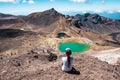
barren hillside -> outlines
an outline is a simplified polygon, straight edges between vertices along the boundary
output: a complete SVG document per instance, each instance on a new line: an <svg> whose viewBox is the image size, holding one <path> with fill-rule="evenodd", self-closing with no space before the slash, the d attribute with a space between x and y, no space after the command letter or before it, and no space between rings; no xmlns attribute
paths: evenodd
<svg viewBox="0 0 120 80"><path fill-rule="evenodd" d="M103 62L99 60L96 58L92 58L92 57L81 54L76 54L72 55L75 57L74 66L74 68L77 70L72 73L66 73L61 71L61 57L64 55L59 56L57 60L50 62L48 60L49 55L46 53L44 53L44 54L40 52L40 48L39 46L39 51L35 50L38 52L36 53L31 52L16 56L7 58L8 57L1 57L0 60L0 79L3 80L37 80L74 80L72 79L79 80L109 80L120 80L120 66L111 65L105 62Z"/></svg>

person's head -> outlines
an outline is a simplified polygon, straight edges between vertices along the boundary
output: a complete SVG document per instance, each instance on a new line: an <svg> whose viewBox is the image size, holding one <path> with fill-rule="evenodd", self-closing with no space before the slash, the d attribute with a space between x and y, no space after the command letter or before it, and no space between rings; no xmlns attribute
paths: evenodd
<svg viewBox="0 0 120 80"><path fill-rule="evenodd" d="M70 48L66 48L66 55L69 56L72 54L71 49Z"/></svg>
<svg viewBox="0 0 120 80"><path fill-rule="evenodd" d="M69 68L71 63L70 62L70 56L72 53L70 48L66 48L66 52L67 58L68 66Z"/></svg>

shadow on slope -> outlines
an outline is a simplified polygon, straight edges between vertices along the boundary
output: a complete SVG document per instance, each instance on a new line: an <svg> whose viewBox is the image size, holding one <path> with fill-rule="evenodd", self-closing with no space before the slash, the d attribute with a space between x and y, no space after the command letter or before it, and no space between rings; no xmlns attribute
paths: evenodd
<svg viewBox="0 0 120 80"><path fill-rule="evenodd" d="M32 34L34 32L20 30L18 29L0 29L0 37L3 38L13 38L27 34Z"/></svg>
<svg viewBox="0 0 120 80"><path fill-rule="evenodd" d="M17 29L0 29L0 52L3 52L10 49L14 49L12 50L19 48L22 44L23 46L24 41L30 42L29 41L29 39L31 39L35 37L32 37L36 35L37 37L36 33L29 31L25 31Z"/></svg>

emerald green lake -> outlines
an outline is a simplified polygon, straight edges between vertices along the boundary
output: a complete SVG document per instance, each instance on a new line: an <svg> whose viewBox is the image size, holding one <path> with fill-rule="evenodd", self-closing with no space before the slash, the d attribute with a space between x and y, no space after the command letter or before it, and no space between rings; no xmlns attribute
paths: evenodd
<svg viewBox="0 0 120 80"><path fill-rule="evenodd" d="M90 47L90 46L86 44L85 44L74 42L61 43L63 42L59 43L59 49L61 52L65 52L66 47L67 48L70 48L72 52L78 53L83 52L91 48Z"/></svg>

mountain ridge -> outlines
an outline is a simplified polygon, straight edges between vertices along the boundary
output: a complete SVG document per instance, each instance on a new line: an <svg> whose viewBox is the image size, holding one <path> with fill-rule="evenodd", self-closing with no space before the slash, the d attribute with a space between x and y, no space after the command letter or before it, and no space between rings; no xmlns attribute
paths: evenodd
<svg viewBox="0 0 120 80"><path fill-rule="evenodd" d="M99 14L101 16L112 19L116 20L120 20L120 16L119 18L120 12L114 11L113 12L107 11L99 12L89 11L85 12L77 11L71 11L69 12L64 12L65 15L68 15L73 16L79 13L80 14L90 13L91 14Z"/></svg>
<svg viewBox="0 0 120 80"><path fill-rule="evenodd" d="M102 45L111 45L111 43L117 45L117 43L120 43L119 36L120 34L116 34L116 39L113 35L109 35L112 34L119 33L120 31L120 21L118 20L114 20L107 18L101 16L97 14L93 14L87 13L83 15L78 14L74 16L64 15L58 12L53 8L50 9L42 12L38 12L32 13L26 16L18 17L14 19L0 19L0 27L1 29L8 28L21 29L29 31L38 32L39 34L39 32L46 35L49 34L49 36L51 36L53 35L54 37L62 31L62 32L66 32L67 30L71 31L66 35L70 36L75 35L81 36L88 37L93 40L96 38L96 42L99 39L103 41ZM106 35L111 38L113 39L107 39L103 36ZM75 34L70 34L73 33ZM90 34L92 35L87 35Z"/></svg>

